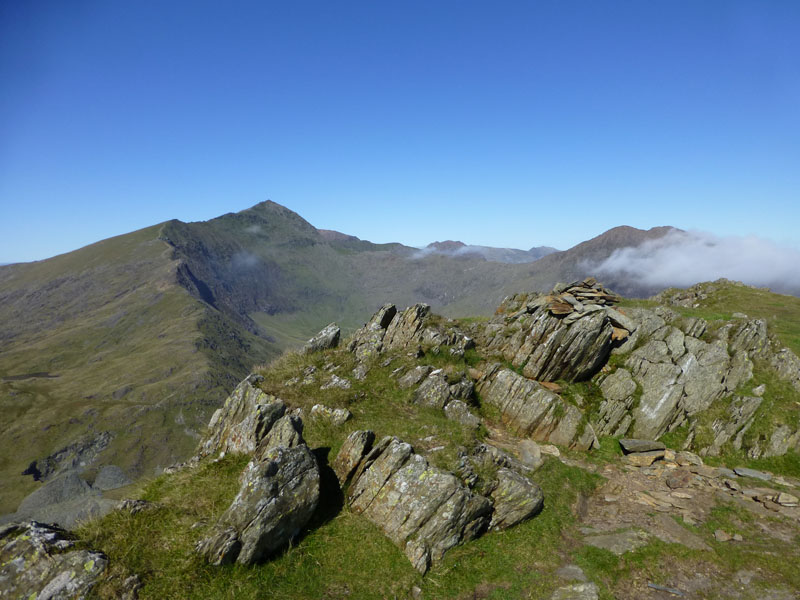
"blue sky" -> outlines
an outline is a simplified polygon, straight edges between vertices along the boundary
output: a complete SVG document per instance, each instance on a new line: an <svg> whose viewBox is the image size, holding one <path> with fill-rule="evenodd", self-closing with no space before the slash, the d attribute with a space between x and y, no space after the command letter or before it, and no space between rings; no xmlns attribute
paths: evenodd
<svg viewBox="0 0 800 600"><path fill-rule="evenodd" d="M728 235L753 234L797 246L800 199L800 2L671 1L435 2L366 2L42 1L0 2L0 262L40 259L171 218L200 221L271 199L296 211L317 227L335 229L378 242L399 241L415 246L442 239L460 239L468 243L526 248L540 244L566 248L621 223L645 228L667 224Z"/></svg>

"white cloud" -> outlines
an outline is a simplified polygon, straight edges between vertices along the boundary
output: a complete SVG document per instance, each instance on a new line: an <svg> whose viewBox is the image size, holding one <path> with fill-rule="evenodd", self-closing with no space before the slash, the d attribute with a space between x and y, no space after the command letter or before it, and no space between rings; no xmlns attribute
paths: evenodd
<svg viewBox="0 0 800 600"><path fill-rule="evenodd" d="M797 293L800 289L800 252L795 248L780 245L769 240L753 236L743 237L719 237L707 232L693 231L674 231L661 238L648 241L638 247L629 247L616 250L609 258L594 266L592 270L600 275L609 275L635 278L645 285L657 287L687 287L699 282L725 278L760 287L769 286L773 291Z"/></svg>

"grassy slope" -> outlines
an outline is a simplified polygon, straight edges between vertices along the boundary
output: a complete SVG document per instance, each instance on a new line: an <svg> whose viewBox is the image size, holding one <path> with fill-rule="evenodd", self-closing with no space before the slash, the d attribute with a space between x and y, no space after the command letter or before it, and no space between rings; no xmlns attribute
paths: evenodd
<svg viewBox="0 0 800 600"><path fill-rule="evenodd" d="M190 451L196 442L194 431L206 423L213 405L250 364L223 374L217 355L201 341L214 337L214 329L222 328L210 311L175 283L175 262L170 248L158 238L160 225L105 241L46 261L9 267L0 272L0 321L10 326L4 329L3 349L0 355L0 379L45 371L58 377L0 380L0 408L4 415L0 430L0 513L13 512L20 499L39 485L20 473L31 461L45 456L86 433L109 430L118 434L102 460L129 469L134 474L170 464Z"/></svg>

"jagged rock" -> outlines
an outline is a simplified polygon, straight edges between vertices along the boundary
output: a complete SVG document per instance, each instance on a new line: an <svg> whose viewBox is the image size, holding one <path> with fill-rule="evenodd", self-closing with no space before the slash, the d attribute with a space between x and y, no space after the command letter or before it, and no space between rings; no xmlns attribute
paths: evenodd
<svg viewBox="0 0 800 600"><path fill-rule="evenodd" d="M112 465L107 465L100 470L97 475L93 484L93 487L100 490L111 490L131 484L132 482L118 466Z"/></svg>
<svg viewBox="0 0 800 600"><path fill-rule="evenodd" d="M302 354L307 354L337 347L339 343L341 330L335 323L331 323L324 328L313 337L306 342L302 349Z"/></svg>
<svg viewBox="0 0 800 600"><path fill-rule="evenodd" d="M354 431L347 437L340 450L333 462L332 467L341 485L345 487L361 462L362 458L371 450L374 442L375 436L372 431Z"/></svg>
<svg viewBox="0 0 800 600"><path fill-rule="evenodd" d="M394 304L386 304L379 309L368 322L360 329L354 333L348 344L348 350L354 353L359 362L364 362L372 356L376 355L382 351L383 347L383 342L387 328L398 312Z"/></svg>
<svg viewBox="0 0 800 600"><path fill-rule="evenodd" d="M676 455L676 461L678 465L683 466L703 466L703 460L697 455L691 452L687 451L679 451Z"/></svg>
<svg viewBox="0 0 800 600"><path fill-rule="evenodd" d="M625 454L646 452L653 451L664 451L666 447L665 447L664 443L652 440L634 439L620 439L619 443L622 449Z"/></svg>
<svg viewBox="0 0 800 600"><path fill-rule="evenodd" d="M504 423L517 433L531 437L536 440L567 446L578 449L586 450L597 444L595 433L588 423L582 430L583 416L578 408L565 402L558 396L535 382L499 365L492 365L477 386L483 400L499 409Z"/></svg>
<svg viewBox="0 0 800 600"><path fill-rule="evenodd" d="M222 515L212 534L198 543L197 550L212 564L218 565L231 563L252 564L263 561L284 547L302 531L315 511L319 500L319 469L313 456L305 443L291 448L280 446L271 448L264 452L260 459L251 461L243 471L240 490L230 507Z"/></svg>
<svg viewBox="0 0 800 600"><path fill-rule="evenodd" d="M410 388L420 383L424 379L433 371L433 367L425 365L420 365L409 371L398 379L398 386L402 389Z"/></svg>
<svg viewBox="0 0 800 600"><path fill-rule="evenodd" d="M14 523L0 527L0 595L17 598L64 599L83 598L87 596L107 567L108 561L104 554L84 549L79 549L66 531L57 527L32 521L24 523Z"/></svg>
<svg viewBox="0 0 800 600"><path fill-rule="evenodd" d="M292 448L306 444L302 438L303 424L301 418L295 415L285 415L277 420L271 428L263 437L253 454L258 459L273 448L278 447Z"/></svg>
<svg viewBox="0 0 800 600"><path fill-rule="evenodd" d="M257 375L250 375L237 386L221 408L214 412L208 426L208 433L202 438L197 452L199 457L221 452L252 454L275 422L286 413L286 405L278 398L266 394L255 385L264 378Z"/></svg>
<svg viewBox="0 0 800 600"><path fill-rule="evenodd" d="M544 498L539 486L526 477L507 468L499 468L496 483L489 495L494 503L490 528L500 530L511 527L538 514L542 510Z"/></svg>
<svg viewBox="0 0 800 600"><path fill-rule="evenodd" d="M393 349L397 350L404 349L419 344L421 337L421 331L426 318L430 311L430 305L419 303L407 308L402 312L397 314L391 321L387 327L385 336L383 341L385 349Z"/></svg>
<svg viewBox="0 0 800 600"><path fill-rule="evenodd" d="M394 438L384 438L362 458L348 491L348 500L353 511L363 515L378 526L406 555L418 571L425 573L432 563L438 562L447 550L458 544L476 537L486 529L490 521L491 503L485 498L473 494L453 475L430 466L423 457L414 453L412 447ZM357 446L355 442L349 446L347 456L353 456L351 450ZM340 461L337 456L337 463L350 464L346 458Z"/></svg>
<svg viewBox="0 0 800 600"><path fill-rule="evenodd" d="M765 320L760 319L746 321L738 324L731 324L728 336L728 341L729 347L733 350L744 350L751 356L761 358L766 358L770 353L770 344L767 329L767 324Z"/></svg>
<svg viewBox="0 0 800 600"><path fill-rule="evenodd" d="M312 417L322 418L337 426L343 425L348 420L352 417L352 413L348 409L340 408L334 409L321 404L316 404L312 406L311 413Z"/></svg>

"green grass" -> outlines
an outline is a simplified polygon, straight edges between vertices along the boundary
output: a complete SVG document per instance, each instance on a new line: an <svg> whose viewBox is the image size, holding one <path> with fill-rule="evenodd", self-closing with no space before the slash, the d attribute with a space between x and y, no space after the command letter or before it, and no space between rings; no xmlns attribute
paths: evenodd
<svg viewBox="0 0 800 600"><path fill-rule="evenodd" d="M576 522L571 509L580 495L589 495L603 478L551 459L533 476L545 493L545 508L539 516L505 532L494 532L454 550L423 579L406 558L373 524L341 507L335 490L324 486L321 504L308 532L296 544L266 564L249 568L237 566L214 568L207 566L191 551L231 501L238 488L238 474L248 459L231 455L220 461L153 480L142 492L142 497L158 504L157 510L132 516L117 512L80 530L88 545L107 552L117 572L98 593L113 598L126 573L137 572L145 582L140 598L257 598L267 588L273 598L405 597L413 585L421 587L425 598L452 598L470 596L476 589L491 590L491 598L515 598L553 591L554 579L547 573L558 566L560 558L551 551L563 543L563 532ZM412 367L412 359L398 354L387 367L380 366L386 356L376 359L364 382L353 381L350 389L319 390L330 374L324 369L333 362L341 366L335 372L345 378L354 365L352 354L336 349L311 355L287 354L262 371L265 377L262 388L283 398L290 406L303 408L306 439L322 463L332 460L350 430L370 428L379 436L391 434L411 443L434 464L450 470L456 468L458 448L472 446L482 436L445 418L442 411L415 405L411 400L412 390L400 390L391 371L401 366ZM338 428L308 416L311 406L317 402L351 409L355 418ZM443 353L428 359L456 374L466 369L470 360ZM320 376L311 384L284 385L312 365Z"/></svg>

